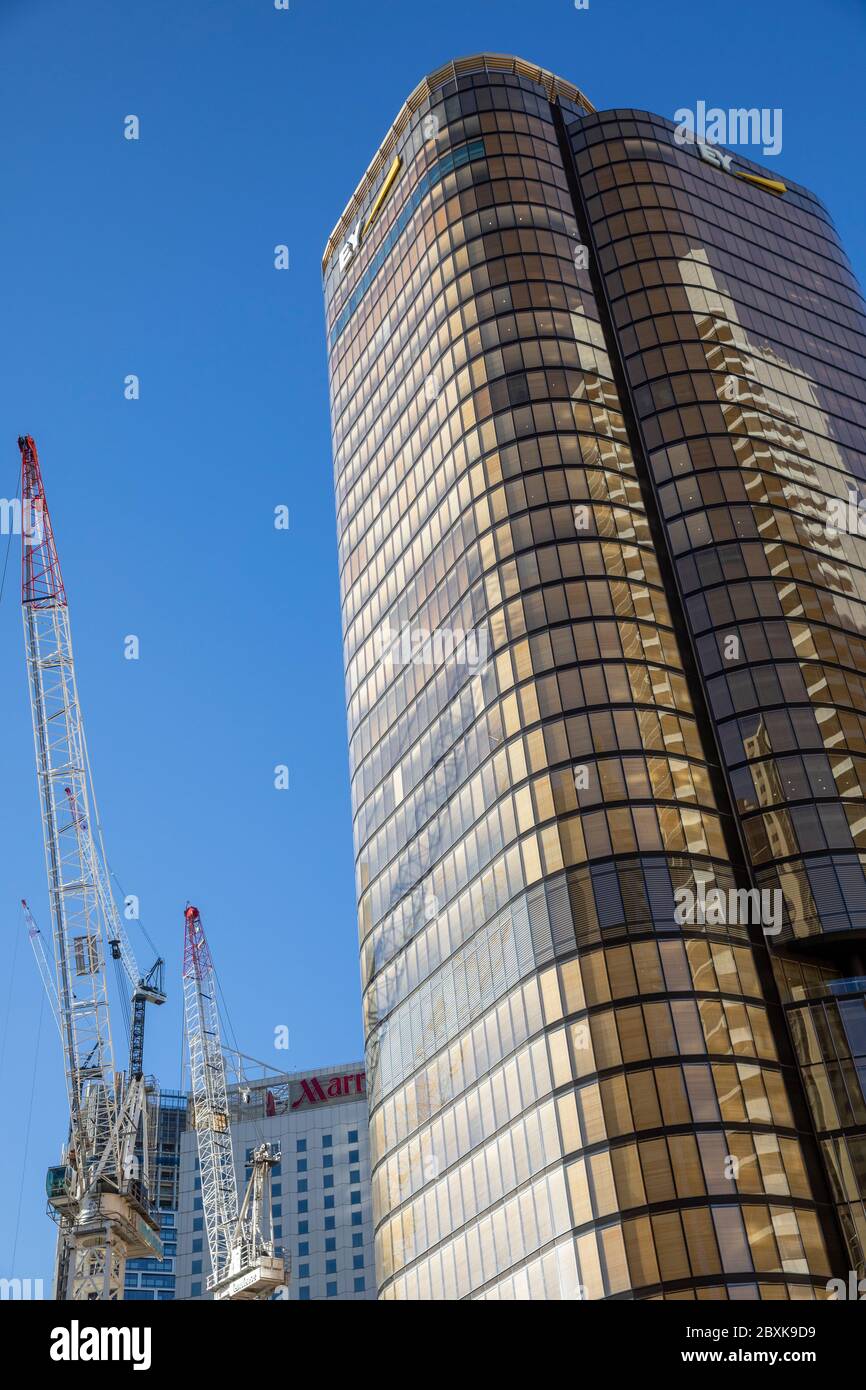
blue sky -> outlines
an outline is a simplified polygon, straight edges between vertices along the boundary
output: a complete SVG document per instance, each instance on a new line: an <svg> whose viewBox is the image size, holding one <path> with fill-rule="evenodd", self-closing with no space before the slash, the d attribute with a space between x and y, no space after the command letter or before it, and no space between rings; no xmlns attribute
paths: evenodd
<svg viewBox="0 0 866 1390"><path fill-rule="evenodd" d="M866 14L859 0L739 0L707 11L666 0L594 0L580 13L570 0L440 0L434 5L293 0L287 13L268 0L88 0L0 0L0 132L4 192L0 234L6 320L0 351L0 497L15 496L19 432L36 436L70 599L80 690L110 862L168 962L170 1001L151 1021L146 1063L168 1089L180 1080L182 909L189 898L202 909L240 1048L291 1070L359 1057L362 1046L320 262L324 242L403 100L422 75L452 58L482 50L516 53L574 80L600 108L629 105L665 114L696 105L782 107L785 143L773 166L815 190L829 206L862 283L866 275L862 90L853 80L866 52ZM21 632L16 539L0 611L0 718L5 735L0 804L0 1066L5 1118L0 1158L0 1275L50 1279L53 1229L44 1212L44 1172L66 1135L59 1046L46 1008L37 1050L41 989L17 908L22 894L49 928ZM123 379L134 372L141 380L140 400L124 400ZM289 533L273 530L273 508L290 507ZM290 246L290 270L273 269L275 244ZM139 142L122 138L126 115L140 117ZM290 767L289 790L273 789L275 764ZM274 1028L289 1026L290 1051L274 1051ZM140 660L124 660L124 637L139 637Z"/></svg>

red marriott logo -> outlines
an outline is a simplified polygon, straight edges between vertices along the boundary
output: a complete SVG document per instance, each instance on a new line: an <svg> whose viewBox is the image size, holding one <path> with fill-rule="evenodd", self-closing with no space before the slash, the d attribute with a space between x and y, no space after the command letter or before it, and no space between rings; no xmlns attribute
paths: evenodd
<svg viewBox="0 0 866 1390"><path fill-rule="evenodd" d="M318 1076L300 1081L301 1094L290 1104L292 1109L300 1108L305 1101L310 1104L316 1104L325 1101L365 1094L365 1072L334 1076L323 1082Z"/></svg>

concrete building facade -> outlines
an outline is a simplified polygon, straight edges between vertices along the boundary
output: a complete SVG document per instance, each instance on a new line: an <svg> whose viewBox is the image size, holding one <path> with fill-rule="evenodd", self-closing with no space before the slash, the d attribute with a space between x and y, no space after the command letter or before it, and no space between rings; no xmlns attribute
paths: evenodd
<svg viewBox="0 0 866 1390"><path fill-rule="evenodd" d="M239 1199L246 1187L251 1151L263 1141L280 1148L280 1159L272 1174L272 1203L275 1243L291 1262L288 1300L376 1299L376 1283L373 1260L369 1143L364 1064L356 1062L286 1074L278 1074L230 1089L232 1139ZM177 1298L206 1299L210 1263L201 1201L195 1131L189 1128L181 1139L178 1219Z"/></svg>

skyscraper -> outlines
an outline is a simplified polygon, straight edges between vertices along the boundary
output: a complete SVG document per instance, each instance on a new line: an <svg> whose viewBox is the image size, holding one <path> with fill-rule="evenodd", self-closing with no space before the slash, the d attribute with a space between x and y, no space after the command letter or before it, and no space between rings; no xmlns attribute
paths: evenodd
<svg viewBox="0 0 866 1390"><path fill-rule="evenodd" d="M598 113L575 86L516 58L484 55L451 63L420 83L396 118L328 242L324 267L378 1272L381 1298L826 1299L829 1280L862 1268L866 1231L866 877L864 662L866 547L856 522L866 489L866 317L863 302L823 205L804 187L681 133L670 120L628 109Z"/></svg>

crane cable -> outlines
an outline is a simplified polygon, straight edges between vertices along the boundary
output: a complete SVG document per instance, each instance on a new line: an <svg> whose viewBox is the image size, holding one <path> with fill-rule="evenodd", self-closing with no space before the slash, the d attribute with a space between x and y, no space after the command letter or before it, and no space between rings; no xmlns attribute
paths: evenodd
<svg viewBox="0 0 866 1390"><path fill-rule="evenodd" d="M40 990L40 1006L37 1030L36 1044L34 1050L30 1095L24 1141L21 1176L19 1188L17 1211L11 1263L10 1268L13 1270L17 1268L16 1261L19 1236L25 1179L27 1172L30 1139L36 1084L36 1078L41 1039L45 1000L45 992Z"/></svg>
<svg viewBox="0 0 866 1390"><path fill-rule="evenodd" d="M9 559L11 549L13 530L10 529L6 550L2 575L0 579L0 602L2 602L4 592ZM21 485L21 474L19 469L15 500L18 501ZM23 534L23 521L22 523L22 536Z"/></svg>
<svg viewBox="0 0 866 1390"><path fill-rule="evenodd" d="M241 1085L245 1087L252 1084L245 1075L242 1057L238 1045L237 1037L230 1016L227 1001L218 974L214 968L214 974L216 981L218 994L221 1002L221 1010L227 1029L234 1045L234 1050L237 1063L236 1070L239 1074ZM266 1142L263 1130L258 1119L250 1119L242 1122L252 1124L259 1144Z"/></svg>

